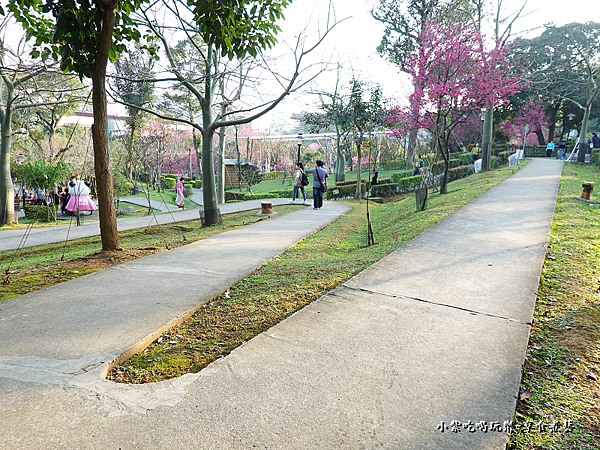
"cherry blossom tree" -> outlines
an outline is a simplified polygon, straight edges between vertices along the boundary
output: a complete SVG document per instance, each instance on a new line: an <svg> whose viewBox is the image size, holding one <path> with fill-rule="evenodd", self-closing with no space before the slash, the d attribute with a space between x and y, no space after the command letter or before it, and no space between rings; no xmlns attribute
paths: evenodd
<svg viewBox="0 0 600 450"><path fill-rule="evenodd" d="M531 99L523 105L513 119L505 121L501 126L503 132L508 136L515 136L520 137L524 142L527 133L534 133L538 138L539 145L545 145L543 131L550 126L550 122L547 117L543 106Z"/></svg>
<svg viewBox="0 0 600 450"><path fill-rule="evenodd" d="M452 131L459 124L465 122L470 112L488 105L496 106L506 102L508 97L518 92L523 85L518 76L513 73L513 66L508 57L508 48L498 45L490 50L486 50L484 39L474 24L455 23L450 22L443 24L425 24L420 36L422 44L416 51L408 69L414 80L413 85L418 87L410 97L410 106L406 108L398 108L389 119L389 124L396 129L398 134L404 135L415 129L428 129L432 134L439 152L445 163L444 175L440 190L442 194L447 192L449 164L449 144ZM417 115L413 114L416 108L421 112Z"/></svg>

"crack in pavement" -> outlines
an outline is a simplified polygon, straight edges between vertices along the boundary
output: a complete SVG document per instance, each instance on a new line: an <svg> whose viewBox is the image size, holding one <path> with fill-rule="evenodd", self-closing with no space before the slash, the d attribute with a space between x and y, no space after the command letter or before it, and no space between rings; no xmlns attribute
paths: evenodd
<svg viewBox="0 0 600 450"><path fill-rule="evenodd" d="M441 306L467 312L474 315L481 315L513 322L529 326L531 326L532 322L526 322L508 317L503 316L470 309L448 304L431 301L416 297L392 294L385 293L362 288L353 287L343 284L339 286L352 291L369 293L370 294L375 294L395 298L402 298L430 304L438 306Z"/></svg>

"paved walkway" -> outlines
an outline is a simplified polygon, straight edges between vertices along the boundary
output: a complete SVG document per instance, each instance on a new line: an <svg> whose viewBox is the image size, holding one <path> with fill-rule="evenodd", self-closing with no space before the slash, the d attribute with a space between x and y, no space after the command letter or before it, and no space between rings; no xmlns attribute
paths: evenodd
<svg viewBox="0 0 600 450"><path fill-rule="evenodd" d="M84 216L80 226L76 226L74 218L71 225L60 225L49 227L32 228L24 246L28 247L58 242L100 235L100 226L98 221L86 221ZM153 225L172 223L191 220L199 218L200 209L192 209L182 210L177 207L175 211L156 215L117 219L117 226L119 231L141 228ZM16 229L14 230L0 230L0 251L18 249L25 233L25 229ZM252 210L261 208L261 202L266 200L253 200L219 205L222 214ZM275 206L288 203L289 199L267 199Z"/></svg>
<svg viewBox="0 0 600 450"><path fill-rule="evenodd" d="M272 255L296 240L289 236L325 214L338 215L341 205L329 203L321 211L302 210L177 249L159 254L0 303L0 448L21 449L334 449L504 449L509 434L474 427L482 422L502 424L513 416L539 278L552 219L562 162L554 160L534 160L510 178L362 273L195 375L143 386L118 385L100 378L101 365L187 309L174 307L183 299L193 305L211 290L218 291L262 259L255 254L268 247ZM466 425L458 434L446 429L454 420ZM247 267L236 274L227 272L247 261ZM261 242L251 249L247 242Z"/></svg>
<svg viewBox="0 0 600 450"><path fill-rule="evenodd" d="M148 202L150 202L151 208L165 212L169 212L178 211L179 209L176 205L145 198L139 197L120 197L120 201L126 202L141 206L148 207ZM192 192L189 199L198 205L203 206L203 190L201 189L192 188Z"/></svg>

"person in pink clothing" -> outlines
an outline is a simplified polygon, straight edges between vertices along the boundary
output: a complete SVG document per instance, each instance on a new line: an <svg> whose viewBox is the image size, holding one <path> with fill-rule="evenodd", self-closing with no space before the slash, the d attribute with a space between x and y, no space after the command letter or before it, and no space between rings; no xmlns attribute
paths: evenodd
<svg viewBox="0 0 600 450"><path fill-rule="evenodd" d="M176 196L175 203L178 207L183 209L184 207L184 202L185 198L183 194L184 187L183 186L183 178L181 177L177 180L176 187Z"/></svg>

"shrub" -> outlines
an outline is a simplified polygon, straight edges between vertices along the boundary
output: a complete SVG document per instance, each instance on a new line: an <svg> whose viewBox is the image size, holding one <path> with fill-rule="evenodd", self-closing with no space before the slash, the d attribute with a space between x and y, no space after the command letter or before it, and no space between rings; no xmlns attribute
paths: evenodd
<svg viewBox="0 0 600 450"><path fill-rule="evenodd" d="M285 176L285 172L283 171L274 171L266 173L261 173L261 180L268 180L280 178L284 178ZM255 184L257 183L255 180Z"/></svg>
<svg viewBox="0 0 600 450"><path fill-rule="evenodd" d="M25 214L26 218L40 222L52 222L56 221L56 209L52 206L35 205L25 206Z"/></svg>
<svg viewBox="0 0 600 450"><path fill-rule="evenodd" d="M437 162L432 165L431 170L434 175L439 175L444 173L445 167L445 163L443 160ZM459 159L450 159L449 162L449 169L450 169L461 166L461 160Z"/></svg>
<svg viewBox="0 0 600 450"><path fill-rule="evenodd" d="M356 180L346 182L342 183L329 188L327 194L327 198L332 200L341 199L352 198L355 196L357 183ZM366 180L361 180L361 192L363 196L366 195L367 187Z"/></svg>
<svg viewBox="0 0 600 450"><path fill-rule="evenodd" d="M394 183L398 183L400 180L404 178L413 176L413 171L411 170L403 170L399 172L394 172L391 177L391 181Z"/></svg>
<svg viewBox="0 0 600 450"><path fill-rule="evenodd" d="M194 180L189 184L192 184L193 188L200 189L202 188L202 180Z"/></svg>
<svg viewBox="0 0 600 450"><path fill-rule="evenodd" d="M495 167L508 163L508 157L514 153L514 151L510 150L506 150L508 151L502 151L497 154L497 159L494 166Z"/></svg>
<svg viewBox="0 0 600 450"><path fill-rule="evenodd" d="M453 168L449 170L449 182L454 181L468 176L474 173L474 167L471 165L463 165L465 166L461 166Z"/></svg>
<svg viewBox="0 0 600 450"><path fill-rule="evenodd" d="M406 159L401 159L397 160L381 160L379 163L379 168L383 170L393 170L397 169L401 170L406 168Z"/></svg>
<svg viewBox="0 0 600 450"><path fill-rule="evenodd" d="M176 179L174 178L168 177L164 177L162 180L162 184L165 189L174 189L176 185Z"/></svg>
<svg viewBox="0 0 600 450"><path fill-rule="evenodd" d="M395 182L387 183L380 183L371 187L371 197L390 197L405 192L413 190L422 185L422 178L420 175L412 176L402 178L398 178Z"/></svg>
<svg viewBox="0 0 600 450"><path fill-rule="evenodd" d="M225 191L225 200L226 202L237 201L241 201L243 200L246 193L243 192Z"/></svg>
<svg viewBox="0 0 600 450"><path fill-rule="evenodd" d="M595 149L591 149L591 163L595 165L600 165L600 149L593 148Z"/></svg>

